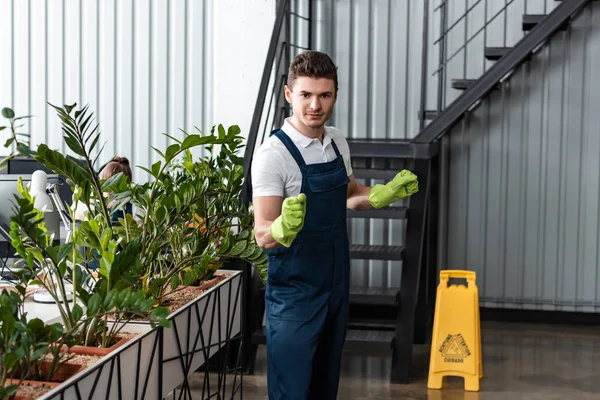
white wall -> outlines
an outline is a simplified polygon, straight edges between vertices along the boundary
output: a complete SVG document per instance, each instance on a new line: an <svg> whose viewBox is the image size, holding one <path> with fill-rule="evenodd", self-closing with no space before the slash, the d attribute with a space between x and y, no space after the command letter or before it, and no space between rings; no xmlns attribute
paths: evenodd
<svg viewBox="0 0 600 400"><path fill-rule="evenodd" d="M67 103L89 104L97 118L105 145L103 161L116 154L128 157L133 165L148 166L157 159L150 146L163 148L171 142L162 133L180 136L179 127L191 133L195 125L206 132L215 123L239 124L245 134L249 127L274 19L275 0L68 0L24 1L0 0L0 34L3 44L0 48L0 107L11 106L18 115L34 115L27 125L32 135L32 144L46 143L53 148L65 149L61 138L60 123L54 111L46 102L61 105ZM135 180L145 179L146 174L139 170L135 174Z"/></svg>
<svg viewBox="0 0 600 400"><path fill-rule="evenodd" d="M250 127L270 39L274 25L276 0L215 0L214 10L214 121L225 126L236 124L240 126L243 134L247 135Z"/></svg>

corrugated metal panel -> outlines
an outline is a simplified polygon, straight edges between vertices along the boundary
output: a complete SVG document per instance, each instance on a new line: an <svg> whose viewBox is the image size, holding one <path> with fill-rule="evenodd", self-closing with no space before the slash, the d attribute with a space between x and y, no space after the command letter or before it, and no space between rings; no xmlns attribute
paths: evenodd
<svg viewBox="0 0 600 400"><path fill-rule="evenodd" d="M598 311L600 283L598 245L600 225L600 161L600 114L594 110L600 102L600 82L595 73L600 57L600 5L593 2L573 23L566 32L559 32L544 49L529 62L517 70L513 77L468 115L450 134L450 194L447 268L468 268L476 271L483 305L555 310L584 311Z"/></svg>
<svg viewBox="0 0 600 400"><path fill-rule="evenodd" d="M537 14L542 15L551 12L559 3L553 0L446 0L445 5L447 17L446 58L440 60L438 43L434 44L435 52L431 55L436 64L428 66L433 74L443 65L445 70L447 80L444 89L443 104L448 105L463 92L451 88L452 79L477 79L488 69L493 65L494 61L485 60L484 53L485 47L510 47L523 37L522 21L524 14ZM432 14L432 22L435 27L430 45L441 37L443 32L440 27L441 9ZM430 86L427 99L429 109L435 109L437 95Z"/></svg>
<svg viewBox="0 0 600 400"><path fill-rule="evenodd" d="M31 114L35 117L28 122L33 144L46 143L55 148L65 148L61 141L60 120L46 102L61 105L67 103L89 104L96 116L106 145L103 153L108 160L114 153L128 157L133 165L149 166L157 158L150 146L165 147L169 142L163 133L181 137L180 127L190 133L194 128L209 129L212 117L211 84L212 0L147 0L62 0L28 1L0 0L0 35L3 39L0 68L0 106L12 106L19 115ZM145 179L147 175L137 168L134 179Z"/></svg>
<svg viewBox="0 0 600 400"><path fill-rule="evenodd" d="M455 56L445 67L446 82L442 94L442 106L448 105L463 92L451 88L452 79L461 78L476 79L494 63L484 58L485 47L510 47L523 37L522 20L524 14L548 14L559 2L548 0L446 0L446 29L450 28L446 40L446 58L441 57L439 44L434 43L444 32L441 10L434 10L442 2L375 0L322 0L315 3L314 18L315 48L330 53L339 67L340 89L337 109L331 122L350 137L397 138L412 138L419 130L418 114L421 97L422 48L427 47L426 109L436 110L438 102L438 84L440 75L434 72L451 56ZM484 182L493 193L501 193L486 176L478 187L471 183L471 193L458 205L454 196L451 217L455 220L451 237L461 228L466 236L466 227L456 225L456 221L469 221L468 239L478 241L484 240L487 246L495 246L501 238L486 231L488 225L470 211L467 215L462 207L488 189L479 189ZM403 241L403 222L361 221L352 222L351 232L353 243L382 243L397 244ZM352 268L353 284L373 286L398 286L400 268L394 263L372 262L354 262ZM489 163L501 159L495 146L506 146L505 139L499 140L493 138L480 145L490 149L484 165L476 165L473 180L480 180ZM482 112L480 107L468 120L467 132L495 124L500 111L484 113L486 118L472 119ZM489 201L479 213L501 209L506 204L499 194L488 194ZM463 169L468 161L458 159L456 145L453 139L452 163L458 163ZM495 215L495 225L505 225L504 217L513 218L504 210L504 215ZM452 251L451 259L457 260L458 243L449 243L448 248ZM428 17L427 43L423 42L424 12ZM504 266L507 261L495 259L490 249L491 262ZM543 78L530 74L527 79L532 83ZM489 285L500 278L488 273ZM511 116L510 123L511 128L519 123ZM495 166L490 173L492 177L499 172ZM514 164L510 161L504 161L503 168ZM464 248L467 243L454 238ZM469 244L469 255L474 252ZM504 88L505 104L507 92ZM480 226L476 231L473 226Z"/></svg>
<svg viewBox="0 0 600 400"><path fill-rule="evenodd" d="M418 132L417 114L420 96L421 52L423 47L422 30L424 2L412 0L401 1L387 0L329 0L316 2L315 11L315 48L331 55L339 68L340 93L332 122L350 137L396 138L411 137Z"/></svg>
<svg viewBox="0 0 600 400"><path fill-rule="evenodd" d="M557 2L548 0L446 0L446 58L440 58L438 40L444 32L441 23L442 12L438 7L443 1L404 0L322 0L315 3L314 18L315 48L331 55L339 67L340 92L336 111L331 122L351 137L396 138L413 138L419 131L418 114L421 98L422 49L427 49L425 98L428 110L435 110L438 102L438 69L448 58L453 57L445 66L446 81L443 104L449 104L462 93L450 87L452 79L476 79L494 63L484 58L484 47L507 47L517 42L523 35L522 14L546 14L556 6ZM427 38L425 43L423 32L425 12L428 20Z"/></svg>
<svg viewBox="0 0 600 400"><path fill-rule="evenodd" d="M411 0L402 1L388 0L327 0L315 2L314 17L314 47L331 55L338 66L340 91L334 115L330 123L336 126L349 137L388 138L405 138L414 136L418 132L419 124L418 115L421 87L421 55L423 47L423 16L426 2ZM404 236L404 221L363 220L358 218L350 225L351 242L357 244L402 244ZM401 262L367 261L352 261L352 284L379 287L398 287L400 283Z"/></svg>

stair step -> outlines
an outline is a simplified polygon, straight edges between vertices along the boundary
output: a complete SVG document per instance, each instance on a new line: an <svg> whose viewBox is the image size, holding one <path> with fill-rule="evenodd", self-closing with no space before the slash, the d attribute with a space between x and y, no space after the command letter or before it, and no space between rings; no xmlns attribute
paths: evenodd
<svg viewBox="0 0 600 400"><path fill-rule="evenodd" d="M477 80L475 79L452 79L452 85L451 85L453 89L462 90L466 90L470 88ZM500 86L496 85L493 90L498 90Z"/></svg>
<svg viewBox="0 0 600 400"><path fill-rule="evenodd" d="M402 260L403 246L374 245L350 245L350 256L352 259L375 260Z"/></svg>
<svg viewBox="0 0 600 400"><path fill-rule="evenodd" d="M391 352L395 335L395 331L374 330L352 329L347 329L346 338L344 348L346 350L357 350L363 352L376 351L387 352Z"/></svg>
<svg viewBox="0 0 600 400"><path fill-rule="evenodd" d="M391 219L403 219L406 217L407 207L385 207L378 209L373 209L362 211L356 211L348 210L348 217L353 218L368 218Z"/></svg>
<svg viewBox="0 0 600 400"><path fill-rule="evenodd" d="M347 139L352 157L379 158L413 158L413 153L411 144L409 139Z"/></svg>
<svg viewBox="0 0 600 400"><path fill-rule="evenodd" d="M492 61L496 61L498 60L508 52L511 48L509 47L486 47L485 50L485 58L488 60Z"/></svg>
<svg viewBox="0 0 600 400"><path fill-rule="evenodd" d="M353 168L353 173L356 179L374 179L385 180L387 181L392 179L398 174L398 170L377 169L361 168Z"/></svg>
<svg viewBox="0 0 600 400"><path fill-rule="evenodd" d="M396 327L396 320L380 319L350 318L348 324L348 329L365 329L383 331L395 331Z"/></svg>
<svg viewBox="0 0 600 400"><path fill-rule="evenodd" d="M396 288L372 287L358 287L354 286L350 288L350 303L355 304L378 305L389 305L393 306L397 304L397 295L399 290Z"/></svg>
<svg viewBox="0 0 600 400"><path fill-rule="evenodd" d="M544 14L524 14L522 21L522 30L526 32L531 30L548 15ZM559 28L559 30L565 30L569 24L566 23Z"/></svg>
<svg viewBox="0 0 600 400"><path fill-rule="evenodd" d="M425 110L425 111L423 114L424 119L427 120L431 120L435 119L438 115L438 114L437 110ZM418 118L420 118L421 114L421 112L418 113Z"/></svg>
<svg viewBox="0 0 600 400"><path fill-rule="evenodd" d="M462 90L466 90L477 81L474 79L452 79L452 85L451 85L453 89Z"/></svg>

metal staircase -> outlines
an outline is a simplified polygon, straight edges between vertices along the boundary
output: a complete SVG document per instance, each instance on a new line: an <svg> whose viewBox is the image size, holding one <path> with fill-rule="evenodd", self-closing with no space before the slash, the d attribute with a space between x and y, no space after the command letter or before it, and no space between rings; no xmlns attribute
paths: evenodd
<svg viewBox="0 0 600 400"><path fill-rule="evenodd" d="M410 382L413 344L426 343L430 340L437 280L439 216L441 189L441 139L462 117L471 108L492 91L500 87L513 71L536 51L556 32L566 27L570 19L591 0L564 0L548 15L523 15L522 25L526 35L512 47L483 47L481 56L496 63L479 78L452 80L452 87L461 91L461 95L446 108L439 100L437 110L427 110L421 113L422 129L413 140L349 139L355 177L370 184L372 180L389 180L403 167L411 170L418 176L420 190L407 201L383 209L360 212L348 212L348 219L383 219L389 224L400 223L405 224L405 242L392 245L351 244L350 253L352 260L367 260L402 261L399 289L384 287L351 287L350 300L350 320L344 349L370 355L386 355L392 358L390 380L394 383L406 383ZM244 165L246 184L243 201L248 205L251 199L250 170L253 153L273 128L279 127L290 112L282 93L293 52L312 47L312 1L308 0L304 15L292 5L291 0L279 0L275 23L247 145ZM245 283L245 357L248 372L252 372L257 346L265 343L263 322L264 314L264 289L253 272ZM292 43L291 27L299 23L307 23L304 43ZM369 168L364 165L386 165L386 167Z"/></svg>

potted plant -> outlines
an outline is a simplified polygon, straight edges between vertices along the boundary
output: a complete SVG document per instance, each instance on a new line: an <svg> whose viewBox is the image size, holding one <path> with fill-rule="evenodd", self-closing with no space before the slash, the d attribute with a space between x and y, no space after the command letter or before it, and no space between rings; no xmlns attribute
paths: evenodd
<svg viewBox="0 0 600 400"><path fill-rule="evenodd" d="M233 126L227 130L220 125L205 136L185 134L183 140L171 137L175 142L163 153L157 150L162 159L146 170L154 180L144 184L127 186L122 178L114 177L118 183L107 188L117 205L129 201L138 209L143 222L139 226L129 214L115 230L124 244L132 238L141 238L142 277L136 283L136 287L148 291L159 305L167 296L172 297L176 291L191 287L207 287L202 283L213 278L216 271L233 258L239 258L259 266L265 266L267 261L266 253L254 242L251 232L251 214L240 205L239 197L243 186L243 159L237 155L242 143L239 127ZM208 156L193 160L191 148L200 145L206 145Z"/></svg>
<svg viewBox="0 0 600 400"><path fill-rule="evenodd" d="M11 218L11 232L12 244L22 259L20 263L26 267L18 273L24 285L40 285L48 291L55 301L61 316L65 331L73 331L78 344L95 348L106 348L113 349L123 325L115 326L108 324L109 315L117 315L118 322L124 322L141 315L147 318L154 327L156 323L168 326L167 309L154 306L154 301L144 292L131 287L128 278L135 274L138 247L135 242L123 245L113 231L107 202L103 195L104 183L94 171L91 154L97 143L97 139L85 147L85 142L94 137L96 129L88 124L90 120L86 108L71 115L72 107L56 108L63 123L66 143L82 160L67 156L42 144L36 152L28 151L34 158L50 169L67 177L72 185L75 202L70 209L73 222L76 201L82 200L89 204L93 202L101 211L78 226L74 223L70 228L72 232L72 240L62 245L53 245L52 234L45 229L43 213L34 208L34 200L19 181L20 197L15 196L15 213ZM97 277L85 265L93 260L100 265ZM73 302L61 301L67 297L69 282L73 285Z"/></svg>
<svg viewBox="0 0 600 400"><path fill-rule="evenodd" d="M20 132L19 129L25 126L19 122L32 116L21 116L17 117L12 109L8 107L4 107L0 112L1 116L7 119L9 124L6 126L0 126L0 132L8 128L9 130L9 137L4 144L5 149L14 145L20 153L25 153L30 146L30 134L25 132ZM0 170L4 169L9 161L16 156L12 151L9 155L3 156L0 160Z"/></svg>
<svg viewBox="0 0 600 400"><path fill-rule="evenodd" d="M55 107L62 122L65 142L78 159L40 145L31 156L49 169L66 177L74 194L72 215L78 201L90 210L80 225L71 226L72 242L52 249L40 215L32 207L26 191L17 201L17 215L13 220L11 235L25 262L34 266L27 268L25 280L52 288L54 280L39 276L36 266L48 261L56 281L70 280L83 307L59 305L64 308L65 320L70 320L69 312L80 318L80 339L100 334L101 344L125 326L131 327L134 320L143 319L143 335L136 345L126 345L108 356L137 359L137 371L147 371L148 377L156 371L162 374L160 386L152 377L142 381L165 395L186 377L183 365L192 372L225 343L221 341L215 346L216 338L232 337L240 331L241 274L236 271L219 271L230 259L241 258L265 269L267 257L253 240L250 214L239 202L243 178L241 158L237 156L242 140L238 127L215 127L209 135L183 133L183 139L168 136L175 142L162 151L155 148L161 159L146 170L151 176L150 182L130 183L121 173L103 181L95 169L101 153L92 159L99 146L98 126L91 123L92 116L87 107L76 111L74 106ZM112 382L106 370L99 367L85 376L86 381ZM124 376L119 378L124 392L138 390L136 397L142 393L135 380ZM116 211L123 210L129 201L136 208L136 215L126 214L116 222L111 218ZM196 146L206 146L210 156L193 160L191 150ZM205 292L191 291L190 286L206 286L207 279L222 279ZM184 297L183 307L176 311L169 302L179 295ZM164 326L171 322L172 329L152 329L152 316ZM200 314L197 310L213 308L212 314ZM85 267L90 264L99 267L95 272ZM148 353L139 353L142 349L153 349ZM151 367L158 362L162 367Z"/></svg>
<svg viewBox="0 0 600 400"><path fill-rule="evenodd" d="M59 323L47 325L38 318L28 319L23 306L26 289L19 285L14 289L0 291L0 399L18 394L20 388L25 389L22 385L35 387L27 390L32 393L41 394L83 369L83 365L69 363L69 358L65 352L63 345L68 345L72 339L71 332L63 332L63 327Z"/></svg>

